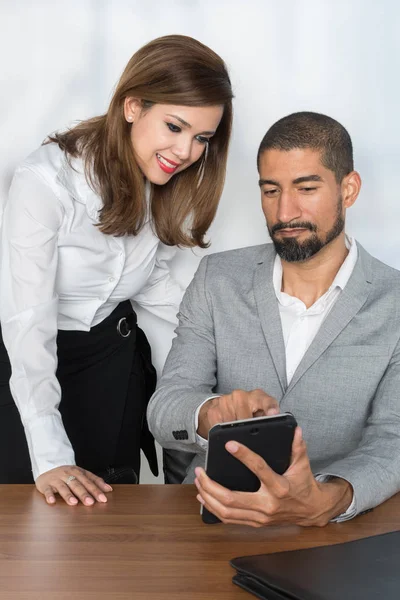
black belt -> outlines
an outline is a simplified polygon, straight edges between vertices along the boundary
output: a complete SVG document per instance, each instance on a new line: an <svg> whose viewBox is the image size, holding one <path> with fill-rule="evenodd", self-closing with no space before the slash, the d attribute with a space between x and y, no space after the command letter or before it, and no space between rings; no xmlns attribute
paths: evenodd
<svg viewBox="0 0 400 600"><path fill-rule="evenodd" d="M133 312L127 316L120 318L117 324L117 331L121 336L121 337L125 338L129 337L132 331L136 326L137 321L136 317L136 313Z"/></svg>

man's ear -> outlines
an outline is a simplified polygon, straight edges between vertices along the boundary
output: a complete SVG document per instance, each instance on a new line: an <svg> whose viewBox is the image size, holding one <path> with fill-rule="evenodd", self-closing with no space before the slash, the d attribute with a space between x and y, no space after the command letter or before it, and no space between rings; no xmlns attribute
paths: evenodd
<svg viewBox="0 0 400 600"><path fill-rule="evenodd" d="M361 187L361 178L358 172L353 171L346 175L343 179L341 183L341 192L343 200L343 206L346 208L350 208L355 202L359 194Z"/></svg>
<svg viewBox="0 0 400 600"><path fill-rule="evenodd" d="M139 118L142 108L142 103L140 99L132 97L126 97L124 103L124 114L126 121L132 123Z"/></svg>

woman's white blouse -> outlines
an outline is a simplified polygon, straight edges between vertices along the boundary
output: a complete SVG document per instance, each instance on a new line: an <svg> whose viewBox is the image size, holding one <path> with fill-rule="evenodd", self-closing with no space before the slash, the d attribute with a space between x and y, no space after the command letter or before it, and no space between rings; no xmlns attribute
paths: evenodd
<svg viewBox="0 0 400 600"><path fill-rule="evenodd" d="M58 329L86 331L106 318L121 301L130 299L162 318L174 323L183 291L170 277L168 263L176 249L162 244L153 232L149 221L138 236L115 237L101 233L96 225L102 202L86 181L81 160L73 159L71 167L57 144L47 144L31 154L16 171L4 211L1 234L0 279L0 319L4 342L9 355L12 369L10 387L25 429L35 480L41 473L58 466L75 463L73 450L64 429L58 408L61 397L61 390L56 376L57 360L56 338Z"/></svg>

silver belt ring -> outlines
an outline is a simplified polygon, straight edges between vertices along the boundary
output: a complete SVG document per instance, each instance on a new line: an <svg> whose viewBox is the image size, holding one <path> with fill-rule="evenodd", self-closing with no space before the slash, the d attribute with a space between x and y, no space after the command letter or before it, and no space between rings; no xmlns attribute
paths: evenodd
<svg viewBox="0 0 400 600"><path fill-rule="evenodd" d="M125 338L129 337L131 333L131 329L129 329L129 325L125 316L118 321L117 328L118 333L124 338Z"/></svg>
<svg viewBox="0 0 400 600"><path fill-rule="evenodd" d="M65 483L68 485L73 481L76 480L76 477L72 475L70 475L67 479Z"/></svg>

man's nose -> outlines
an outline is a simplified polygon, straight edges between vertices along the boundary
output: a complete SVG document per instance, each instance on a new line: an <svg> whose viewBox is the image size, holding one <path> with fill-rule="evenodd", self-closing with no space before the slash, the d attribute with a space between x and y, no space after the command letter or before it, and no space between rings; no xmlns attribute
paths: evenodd
<svg viewBox="0 0 400 600"><path fill-rule="evenodd" d="M301 217L301 210L299 205L296 199L296 194L289 191L283 191L279 199L278 208L278 212L277 217L278 221L284 223L288 223L294 220Z"/></svg>

